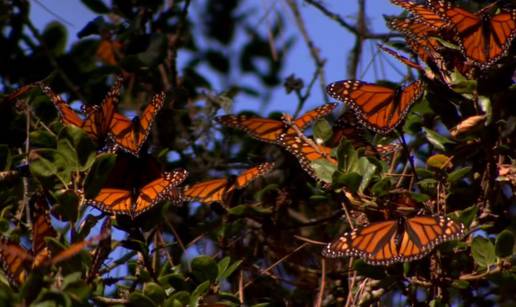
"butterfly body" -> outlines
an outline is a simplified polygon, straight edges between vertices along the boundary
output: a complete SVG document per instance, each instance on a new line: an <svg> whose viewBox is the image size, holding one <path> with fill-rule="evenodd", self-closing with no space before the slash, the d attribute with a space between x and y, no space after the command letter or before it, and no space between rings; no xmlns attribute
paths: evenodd
<svg viewBox="0 0 516 307"><path fill-rule="evenodd" d="M324 256L333 258L346 256L351 257L358 257L371 264L376 265L388 265L397 262L405 262L419 259L425 256L437 245L443 242L462 238L465 233L465 228L463 224L455 222L444 216L437 215L433 216L418 216L410 218L402 218L374 223L358 228L341 236L336 240L327 245L322 252Z"/></svg>

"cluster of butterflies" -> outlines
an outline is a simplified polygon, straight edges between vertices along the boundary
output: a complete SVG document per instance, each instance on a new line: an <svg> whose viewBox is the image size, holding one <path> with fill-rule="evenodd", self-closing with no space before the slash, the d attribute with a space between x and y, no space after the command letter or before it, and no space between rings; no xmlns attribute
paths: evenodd
<svg viewBox="0 0 516 307"><path fill-rule="evenodd" d="M31 272L36 271L43 272L51 266L62 262L79 253L87 246L99 241L106 239L110 234L105 225L103 226L103 230L99 236L72 244L67 248L58 252L53 255L53 250L44 238L57 238L57 232L53 227L50 220L50 214L47 201L43 195L36 194L29 200L29 206L31 225L32 229L31 233L32 249L26 249L18 243L6 237L0 237L0 261L5 272L11 284L20 285L24 283ZM90 271L90 275L95 275L97 272ZM107 218L105 224L111 221Z"/></svg>
<svg viewBox="0 0 516 307"><path fill-rule="evenodd" d="M266 162L246 170L238 176L210 180L183 187L178 187L188 176L187 170L179 169L168 172L163 171L158 161L149 155L140 154L148 137L156 115L166 102L164 93L156 94L143 111L142 116L131 120L115 111L123 79L118 79L101 104L97 106L84 108L84 118L80 116L47 86L42 86L43 92L48 95L58 110L63 124L80 127L94 140L112 150L121 150L125 152L117 154L117 160L106 181L96 196L86 199L86 203L108 213L129 215L133 218L151 208L165 198L175 202L194 201L209 204L215 202L225 203L235 190L244 188L255 179L271 171L274 167L273 163ZM446 1L428 0L424 3L399 0L390 0L410 12L408 17L388 19L388 26L405 35L408 47L424 62L442 72L452 66L462 72L476 66L481 70L489 69L506 55L516 32L516 10L502 10L490 16L491 5L473 14ZM400 218L360 226L329 243L323 251L323 255L329 257L359 257L372 265L386 265L396 262L404 262L422 258L441 242L463 238L466 226L443 215L426 215ZM360 125L382 135L392 132L404 119L412 105L421 98L425 90L424 81L418 80L403 87L394 89L385 86L354 80L344 80L328 84L327 91L330 96L348 105L354 113L346 112L334 123L332 139L326 143L334 147L344 138L349 139L353 145L364 150L365 155L378 156L385 152L394 152L396 148L385 146L374 146L360 136ZM278 145L294 156L307 174L319 181L311 162L321 159L333 164L338 162L331 155L331 148L321 144L303 133L310 124L332 112L338 104L329 103L312 110L295 119L285 114L280 120L240 115L225 115L216 119L221 125L242 130L257 140ZM15 257L11 255L29 255L20 247L15 248L18 252L7 255L3 252L10 243L4 240L0 244L0 253L8 271L14 268L40 267L40 261L36 261L45 250L40 247L34 247L30 257ZM458 45L461 53L444 45L443 40ZM415 68L421 68L418 64L404 58L403 62Z"/></svg>
<svg viewBox="0 0 516 307"><path fill-rule="evenodd" d="M448 67L459 70L462 74L469 75L475 66L483 70L489 69L506 55L516 34L516 9L500 9L495 15L489 15L498 2L497 0L475 13L470 12L443 0L426 0L422 3L403 0L390 0L394 4L400 6L409 12L410 16L402 18L388 18L387 25L392 29L405 35L408 47L424 62L431 66L433 65L442 70ZM446 42L459 46L460 52L442 42Z"/></svg>
<svg viewBox="0 0 516 307"><path fill-rule="evenodd" d="M49 98L58 110L62 124L80 127L105 151L118 152L114 166L110 171L105 182L96 196L85 199L85 203L108 213L115 214L129 215L134 218L153 207L162 200L170 200L176 203L187 201L197 201L208 204L215 202L224 202L237 189L242 189L256 178L268 172L273 168L274 164L266 162L244 171L238 177L221 178L198 183L184 187L177 187L188 177L188 172L183 169L176 169L168 172L162 170L161 164L152 156L142 152L156 116L165 103L165 96L163 92L154 96L143 111L141 117L136 117L131 120L116 111L118 101L123 81L123 77L119 77L100 105L83 107L84 120L62 99L52 91L50 87L40 84L42 90Z"/></svg>

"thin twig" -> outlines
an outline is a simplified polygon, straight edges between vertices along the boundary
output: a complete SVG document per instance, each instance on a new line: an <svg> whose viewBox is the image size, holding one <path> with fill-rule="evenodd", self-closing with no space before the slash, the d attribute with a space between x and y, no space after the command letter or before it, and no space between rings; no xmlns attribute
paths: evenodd
<svg viewBox="0 0 516 307"><path fill-rule="evenodd" d="M313 59L316 66L316 69L319 73L319 77L321 89L324 96L325 102L329 102L328 96L326 94L326 83L325 79L324 66L326 61L321 57L319 49L318 49L308 33L305 24L295 0L286 0L294 16L297 25Z"/></svg>
<svg viewBox="0 0 516 307"><path fill-rule="evenodd" d="M326 262L324 258L321 258L321 279L320 284L319 291L316 304L314 305L317 307L321 307L325 289L326 281Z"/></svg>

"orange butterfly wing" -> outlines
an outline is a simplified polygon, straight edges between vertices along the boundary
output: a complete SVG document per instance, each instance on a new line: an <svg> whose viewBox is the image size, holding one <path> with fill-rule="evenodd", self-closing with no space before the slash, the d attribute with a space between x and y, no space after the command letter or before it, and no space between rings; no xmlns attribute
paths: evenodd
<svg viewBox="0 0 516 307"><path fill-rule="evenodd" d="M328 85L327 90L329 95L334 98L349 104L364 126L380 134L386 134L393 130L405 117L409 109L422 95L425 87L420 79L403 88L399 88L396 90L382 86L354 80L344 80L335 82Z"/></svg>
<svg viewBox="0 0 516 307"><path fill-rule="evenodd" d="M32 264L33 269L39 267L45 263L50 258L51 254L45 241L44 242L45 237L57 238L57 234L50 221L50 213L48 209L48 205L44 196L35 196L34 206L31 207L32 233L32 253L34 256L34 260Z"/></svg>
<svg viewBox="0 0 516 307"><path fill-rule="evenodd" d="M333 111L336 108L337 104L335 103L328 103L307 112L300 117L298 118L294 121L294 125L296 126L302 131L310 124L318 119L327 115Z"/></svg>
<svg viewBox="0 0 516 307"><path fill-rule="evenodd" d="M280 138L281 145L289 152L296 157L300 165L305 172L317 181L321 181L316 175L315 171L312 167L312 162L319 159L324 159L328 161L333 164L337 164L336 160L330 157L331 152L331 148L324 146L315 144L310 144L296 135L286 134L285 132Z"/></svg>
<svg viewBox="0 0 516 307"><path fill-rule="evenodd" d="M344 234L336 240L327 245L322 254L326 257L340 257L344 256L353 257L359 257L370 264L377 265L388 265L395 262L406 262L422 258L426 255L438 244L443 242L462 238L465 234L464 225L456 222L444 216L435 215L437 216L418 216L404 220L393 220L375 223L359 228L349 233Z"/></svg>
<svg viewBox="0 0 516 307"><path fill-rule="evenodd" d="M133 217L137 216L153 207L155 205L160 201L168 198L172 189L185 180L188 174L187 170L177 170L173 172L164 172L161 177L143 186L140 190L131 214Z"/></svg>
<svg viewBox="0 0 516 307"><path fill-rule="evenodd" d="M218 202L223 203L231 192L232 192L236 189L242 189L257 178L269 172L274 167L274 163L270 163L266 162L242 172L234 181L224 178L220 178L202 182L184 188L184 194L185 200L199 201L200 203L210 204L214 202Z"/></svg>
<svg viewBox="0 0 516 307"><path fill-rule="evenodd" d="M225 115L216 118L216 121L225 126L242 130L252 137L261 141L271 143L276 143L278 138L283 132L285 126L283 122L277 120L255 117L251 117L244 115Z"/></svg>
<svg viewBox="0 0 516 307"><path fill-rule="evenodd" d="M234 186L237 189L241 189L245 187L257 178L271 171L274 167L274 163L273 163L266 162L252 168L246 170L239 175L236 179Z"/></svg>
<svg viewBox="0 0 516 307"><path fill-rule="evenodd" d="M42 92L47 96L57 109L61 118L61 122L65 125L73 125L79 127L83 127L83 121L69 105L58 95L48 86L40 84Z"/></svg>
<svg viewBox="0 0 516 307"><path fill-rule="evenodd" d="M112 136L117 145L124 150L132 154L137 156L141 148L147 139L155 119L156 115L163 106L165 99L165 95L163 91L161 93L154 96L151 101L144 110L140 118L136 121L131 121L121 114L115 113L113 120L109 129Z"/></svg>
<svg viewBox="0 0 516 307"><path fill-rule="evenodd" d="M516 10L504 11L489 18L484 11L491 8L491 4L475 14L441 1L430 1L433 10L440 15L445 20L451 24L455 31L462 51L465 56L481 67L486 68L505 56L513 39L516 35Z"/></svg>
<svg viewBox="0 0 516 307"><path fill-rule="evenodd" d="M422 258L432 250L436 245L446 241L449 241L462 238L465 234L464 225L456 222L444 216L439 216L419 216L407 219L405 223L405 230L401 238L401 242L399 245L399 261L410 261Z"/></svg>
<svg viewBox="0 0 516 307"><path fill-rule="evenodd" d="M219 123L225 126L242 130L254 138L264 142L278 144L281 135L286 132L291 133L296 133L293 129L289 128L285 122L285 118L283 116L281 121L257 117L249 117L245 115L226 115L215 118ZM312 122L332 112L337 105L333 103L329 103L309 111L294 121L294 124L302 131Z"/></svg>
<svg viewBox="0 0 516 307"><path fill-rule="evenodd" d="M4 238L0 238L0 260L2 264L3 269L7 276L9 280L12 284L21 285L25 280L31 267L33 257L28 251L21 247L16 243Z"/></svg>
<svg viewBox="0 0 516 307"><path fill-rule="evenodd" d="M431 26L434 30L438 30L449 27L449 22L441 17L430 8L425 5L409 1L403 0L391 0L392 3L402 7L414 15L418 20L419 25L423 23L427 26Z"/></svg>
<svg viewBox="0 0 516 307"><path fill-rule="evenodd" d="M322 252L323 256L332 258L345 256L350 257L359 257L368 263L376 265L386 265L398 260L398 253L395 239L398 228L397 221L386 221L368 225L364 227L358 228L351 232L344 234L336 240L327 245Z"/></svg>
<svg viewBox="0 0 516 307"><path fill-rule="evenodd" d="M222 202L228 188L228 182L224 177L219 179L215 179L198 183L191 186L185 187L184 192L185 200L198 201L202 203L209 204L215 202Z"/></svg>

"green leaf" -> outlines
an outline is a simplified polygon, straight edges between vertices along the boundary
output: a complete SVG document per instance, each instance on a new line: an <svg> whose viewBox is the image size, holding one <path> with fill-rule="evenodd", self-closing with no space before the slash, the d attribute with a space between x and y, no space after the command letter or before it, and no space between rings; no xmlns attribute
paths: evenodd
<svg viewBox="0 0 516 307"><path fill-rule="evenodd" d="M149 67L154 67L161 63L165 56L167 48L166 45L166 38L163 34L155 33L151 36L149 45L147 49L143 52L137 55L138 58L144 66Z"/></svg>
<svg viewBox="0 0 516 307"><path fill-rule="evenodd" d="M51 52L53 55L58 56L64 53L66 45L67 37L67 32L66 27L62 24L58 22L50 22L45 28L41 36L44 42L47 52Z"/></svg>
<svg viewBox="0 0 516 307"><path fill-rule="evenodd" d="M318 159L316 160L311 162L311 168L314 169L316 176L323 181L327 183L331 183L332 181L332 176L336 170L336 165L325 159Z"/></svg>
<svg viewBox="0 0 516 307"><path fill-rule="evenodd" d="M320 139L325 142L325 141L329 140L332 135L332 128L327 120L323 119L319 119L315 124L313 129L314 139Z"/></svg>
<svg viewBox="0 0 516 307"><path fill-rule="evenodd" d="M129 296L129 303L133 306L156 306L157 303L152 300L152 299L140 292L132 292Z"/></svg>
<svg viewBox="0 0 516 307"><path fill-rule="evenodd" d="M351 192L355 193L359 188L361 184L362 180L362 176L357 173L354 172L345 174L339 171L336 171L333 177L333 185L337 187L346 186Z"/></svg>
<svg viewBox="0 0 516 307"><path fill-rule="evenodd" d="M31 152L29 168L32 174L44 183L51 184L50 180L55 176L60 179L61 182L66 184L70 181L71 171L69 164L69 159L56 150L52 149L39 149Z"/></svg>
<svg viewBox="0 0 516 307"><path fill-rule="evenodd" d="M75 272L66 276L63 280L63 284L61 288L73 299L78 302L82 302L88 298L91 291L90 287L83 281L81 276L81 272Z"/></svg>
<svg viewBox="0 0 516 307"><path fill-rule="evenodd" d="M499 233L496 238L495 245L495 251L497 256L501 258L508 257L512 255L513 253L515 241L514 234L510 231L506 229Z"/></svg>
<svg viewBox="0 0 516 307"><path fill-rule="evenodd" d="M362 178L358 191L361 193L366 189L377 170L377 166L370 162L369 161L366 157L362 157L358 160L356 172L362 176Z"/></svg>
<svg viewBox="0 0 516 307"><path fill-rule="evenodd" d="M476 263L480 266L484 268L488 267L496 262L495 248L491 241L485 238L481 237L475 237L471 245L472 255Z"/></svg>
<svg viewBox="0 0 516 307"><path fill-rule="evenodd" d="M427 159L426 164L430 167L431 167L439 169L445 169L453 167L450 157L447 156L443 154L435 154Z"/></svg>
<svg viewBox="0 0 516 307"><path fill-rule="evenodd" d="M452 286L459 289L467 289L470 285L471 284L467 281L463 280L455 280L452 282Z"/></svg>
<svg viewBox="0 0 516 307"><path fill-rule="evenodd" d="M372 194L379 197L384 195L390 192L392 187L392 185L391 178L387 177L383 178L375 183L371 188L371 190Z"/></svg>
<svg viewBox="0 0 516 307"><path fill-rule="evenodd" d="M109 13L109 8L100 0L81 0L82 3L86 6L92 11L98 14L105 14Z"/></svg>
<svg viewBox="0 0 516 307"><path fill-rule="evenodd" d="M478 98L478 102L480 106L482 111L484 112L486 116L486 120L485 125L489 125L492 121L493 112L492 108L492 104L489 98L485 96L479 96Z"/></svg>
<svg viewBox="0 0 516 307"><path fill-rule="evenodd" d="M448 174L447 178L448 182L452 183L456 183L457 182L471 172L472 169L473 168L468 166L468 167L461 168L454 171L449 174Z"/></svg>
<svg viewBox="0 0 516 307"><path fill-rule="evenodd" d="M159 284L153 282L149 282L144 284L143 291L144 295L145 295L150 298L156 303L160 303L164 301L166 297L166 293L165 292Z"/></svg>
<svg viewBox="0 0 516 307"><path fill-rule="evenodd" d="M53 206L53 211L56 216L59 216L61 220L66 221L76 221L78 217L79 212L78 211L80 199L79 195L73 190L61 190L53 194L57 201L57 205Z"/></svg>
<svg viewBox="0 0 516 307"><path fill-rule="evenodd" d="M190 297L189 304L189 306L198 306L198 304L200 297L208 292L210 284L211 283L207 280L199 285L192 293Z"/></svg>
<svg viewBox="0 0 516 307"><path fill-rule="evenodd" d="M158 280L161 285L174 287L173 288L176 290L182 290L187 288L187 285L185 281L185 277L178 273L171 273L173 274L168 274L161 276L160 276Z"/></svg>
<svg viewBox="0 0 516 307"><path fill-rule="evenodd" d="M338 169L343 170L346 172L350 170L353 166L354 167L358 160L358 155L353 146L351 142L347 140L342 140L337 149Z"/></svg>
<svg viewBox="0 0 516 307"><path fill-rule="evenodd" d="M32 131L29 136L30 140L31 147L36 148L55 148L57 143L56 136L51 133L47 131L43 130L35 130L37 131Z"/></svg>
<svg viewBox="0 0 516 307"><path fill-rule="evenodd" d="M242 262L242 260L240 260L235 262L228 267L221 271L219 266L219 274L217 280L221 281L222 280L227 278L239 267ZM229 257L227 257L224 259L228 258L229 260Z"/></svg>
<svg viewBox="0 0 516 307"><path fill-rule="evenodd" d="M445 145L448 144L454 144L454 142L430 129L423 127L423 129L425 136L430 143L436 148L442 151L446 151Z"/></svg>
<svg viewBox="0 0 516 307"><path fill-rule="evenodd" d="M419 187L425 191L434 191L438 183L438 181L434 179L427 178L427 179L420 180L417 184L419 185Z"/></svg>
<svg viewBox="0 0 516 307"><path fill-rule="evenodd" d="M217 264L213 258L208 256L200 256L193 259L191 264L192 274L198 282L202 282L207 280L214 281L216 280L218 273L218 268Z"/></svg>
<svg viewBox="0 0 516 307"><path fill-rule="evenodd" d="M478 207L476 206L472 206L463 210L457 220L461 222L465 225L467 226L471 225L471 224L476 217L478 209Z"/></svg>
<svg viewBox="0 0 516 307"><path fill-rule="evenodd" d="M74 156L74 159L78 165L77 169L80 171L83 171L87 169L92 165L95 160L96 152L95 146L89 136L81 129L75 126L67 126L62 129L59 135L58 148L56 149L60 150L60 143L63 146L72 146L72 148L62 148L67 151ZM61 142L65 140L68 142Z"/></svg>
<svg viewBox="0 0 516 307"><path fill-rule="evenodd" d="M98 156L94 162L85 180L85 198L93 198L96 196L107 179L111 170L115 164L116 160L116 154L106 153Z"/></svg>

